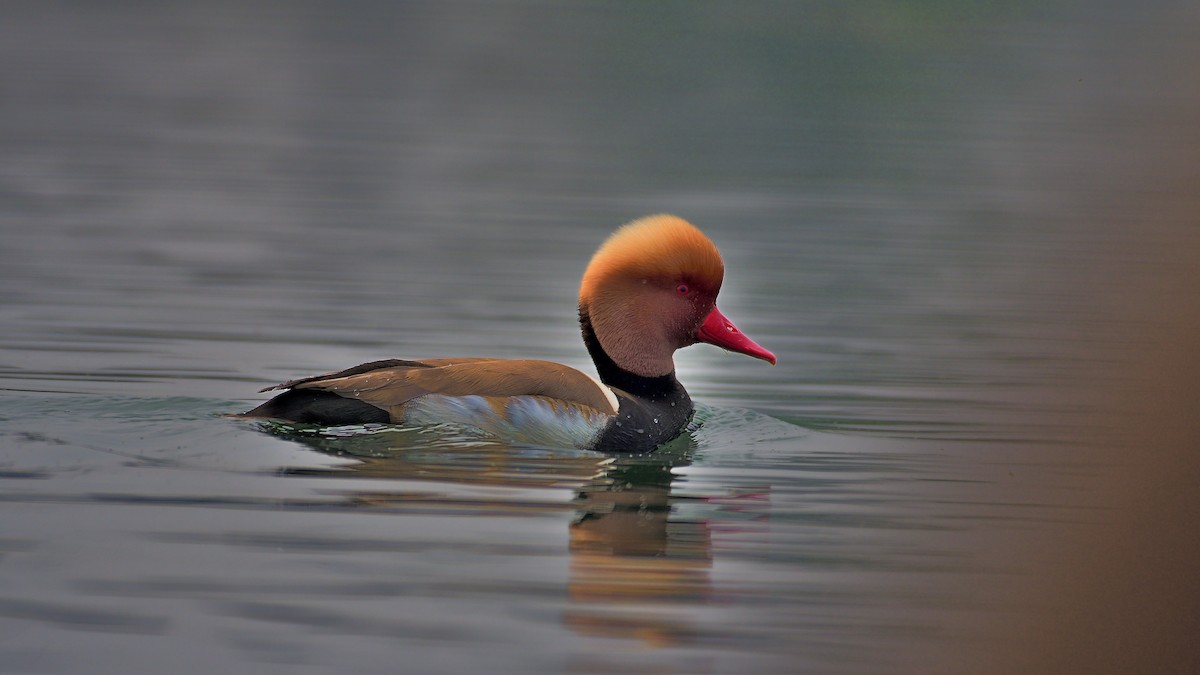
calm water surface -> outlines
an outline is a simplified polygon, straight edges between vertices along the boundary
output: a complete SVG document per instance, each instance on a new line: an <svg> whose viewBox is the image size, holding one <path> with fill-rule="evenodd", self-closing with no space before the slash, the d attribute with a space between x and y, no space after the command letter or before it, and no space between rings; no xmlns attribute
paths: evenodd
<svg viewBox="0 0 1200 675"><path fill-rule="evenodd" d="M1023 572L990 557L989 535L1100 518L1079 495L1097 468L1069 450L1079 429L1093 425L1079 373L1101 370L1121 353L1089 299L1118 289L1120 273L1146 265L1133 245L1146 237L1103 205L1120 157L1095 143L1136 137L1123 121L1157 105L1159 90L1139 73L1187 46L1193 8L1083 11L1034 3L897 5L870 3L634 6L446 3L178 5L117 9L74 3L11 6L0 24L0 149L0 669L6 672L858 672L920 668L943 645L980 638L963 627L981 616L1020 609L1005 597L962 593ZM466 355L548 358L591 370L574 322L576 283L593 249L620 222L666 210L704 227L727 257L723 311L781 359L778 368L702 346L678 355L679 376L700 404L697 429L653 456L613 458L581 451L512 447L450 429L288 429L223 418L253 406L260 386L379 358ZM1165 144L1191 119L1168 105L1145 141ZM1170 94L1195 109L1195 86Z"/></svg>

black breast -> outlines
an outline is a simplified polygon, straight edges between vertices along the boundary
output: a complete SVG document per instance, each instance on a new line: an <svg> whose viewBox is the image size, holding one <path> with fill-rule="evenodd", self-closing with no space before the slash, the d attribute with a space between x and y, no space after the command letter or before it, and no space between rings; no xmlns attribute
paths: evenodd
<svg viewBox="0 0 1200 675"><path fill-rule="evenodd" d="M618 416L601 432L592 449L604 452L639 453L649 452L679 435L690 421L693 411L693 405L686 391L673 375L669 375L672 386L659 390L655 396L638 396L615 388L619 401Z"/></svg>

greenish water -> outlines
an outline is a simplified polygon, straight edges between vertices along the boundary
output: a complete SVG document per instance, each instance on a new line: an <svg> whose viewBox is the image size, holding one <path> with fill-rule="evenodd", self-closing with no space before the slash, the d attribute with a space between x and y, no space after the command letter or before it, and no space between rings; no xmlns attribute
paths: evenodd
<svg viewBox="0 0 1200 675"><path fill-rule="evenodd" d="M1085 494L1097 467L1073 451L1080 429L1095 428L1084 379L1121 361L1123 345L1094 301L1151 264L1138 251L1149 235L1109 208L1104 196L1145 187L1119 147L1170 147L1200 95L1156 67L1190 46L1196 11L1168 3L1138 10L944 3L639 4L423 3L157 5L152 8L20 4L0 24L0 74L5 83L0 180L0 669L6 672L923 672L940 648L983 639L968 626L1022 606L983 589L1041 564L1034 550L1017 566L992 556L995 535L1102 519ZM713 237L727 260L722 310L781 360L778 367L701 346L678 355L679 377L700 405L699 426L664 452L633 458L505 445L449 429L287 430L224 417L254 406L261 386L376 359L469 355L544 358L591 370L574 322L577 281L594 247L622 221L664 210L689 218Z"/></svg>

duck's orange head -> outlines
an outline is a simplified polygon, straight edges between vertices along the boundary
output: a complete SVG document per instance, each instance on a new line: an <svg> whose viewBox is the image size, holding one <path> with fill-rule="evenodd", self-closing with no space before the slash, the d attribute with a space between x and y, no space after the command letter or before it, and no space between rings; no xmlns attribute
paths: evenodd
<svg viewBox="0 0 1200 675"><path fill-rule="evenodd" d="M674 372L672 354L677 349L701 341L776 363L775 356L744 335L716 309L716 299L723 280L724 266L716 245L697 228L677 216L662 214L638 219L618 229L594 255L583 276L579 297L581 316L587 316L604 351L621 368L650 378Z"/></svg>

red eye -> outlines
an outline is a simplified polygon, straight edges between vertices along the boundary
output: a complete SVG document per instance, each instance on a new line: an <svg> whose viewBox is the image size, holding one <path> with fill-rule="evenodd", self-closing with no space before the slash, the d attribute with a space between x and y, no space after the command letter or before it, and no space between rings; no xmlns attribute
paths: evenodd
<svg viewBox="0 0 1200 675"><path fill-rule="evenodd" d="M680 295L686 295L690 290L688 284L679 284L676 289Z"/></svg>

